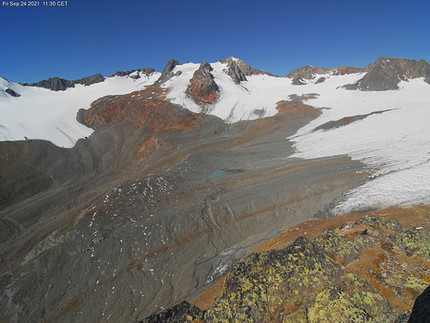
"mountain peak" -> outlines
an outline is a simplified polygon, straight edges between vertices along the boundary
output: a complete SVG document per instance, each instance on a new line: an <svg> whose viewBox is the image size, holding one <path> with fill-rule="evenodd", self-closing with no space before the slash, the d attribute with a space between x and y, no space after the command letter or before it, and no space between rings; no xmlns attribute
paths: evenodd
<svg viewBox="0 0 430 323"><path fill-rule="evenodd" d="M228 68L227 73L234 81L237 85L238 84L243 81L247 81L246 75L247 76L264 74L266 75L275 76L275 75L267 72L256 69L250 66L242 60L231 56L227 58L221 59L219 62L226 64Z"/></svg>
<svg viewBox="0 0 430 323"><path fill-rule="evenodd" d="M425 82L430 83L430 64L424 60L419 61L403 58L379 57L375 62L370 64L364 68L366 75L354 84L349 84L345 86L346 89L353 90L358 89L364 91L376 91L395 90L400 89L398 85L400 81L407 81L416 78L423 77Z"/></svg>

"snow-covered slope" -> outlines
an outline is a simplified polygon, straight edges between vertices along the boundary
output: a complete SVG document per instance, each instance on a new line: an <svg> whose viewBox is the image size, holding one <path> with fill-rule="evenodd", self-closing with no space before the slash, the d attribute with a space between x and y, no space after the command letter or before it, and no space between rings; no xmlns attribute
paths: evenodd
<svg viewBox="0 0 430 323"><path fill-rule="evenodd" d="M227 73L227 63L216 62L211 64L213 77L219 89L216 101L203 107L197 104L186 91L199 64L189 63L174 66L170 79L160 85L169 89L168 99L194 112L204 111L230 122L254 119L276 115L277 101L290 99L290 95L316 94L313 99L309 99L306 103L322 109L322 115L287 139L294 141L297 152L293 157L312 158L345 154L362 161L378 171L373 172L371 180L348 195L347 199L337 206L337 211L342 212L357 209L424 202L430 203L430 125L430 85L420 78L400 82L398 90L382 91L368 91L346 90L343 85L356 83L365 74L334 75L330 73L316 75L302 85L294 85L291 78L266 75L246 75L247 80L237 84ZM25 137L50 140L59 146L72 147L77 139L90 135L92 130L78 123L75 118L78 108L87 108L93 100L105 95L128 93L153 83L161 74L155 73L148 78L135 80L129 77L108 77L104 82L85 87L80 85L62 92L57 92L31 87L25 87L0 79L1 90L0 95L0 140L21 140ZM336 128L314 131L318 126L350 116L363 115L383 110L389 110ZM7 87L19 93L21 97L13 97L3 91ZM324 81L318 82L322 76Z"/></svg>
<svg viewBox="0 0 430 323"><path fill-rule="evenodd" d="M104 82L99 83L88 86L80 85L58 92L36 87L23 86L0 78L0 140L22 140L26 137L30 139L43 139L52 141L56 145L64 147L72 147L78 139L88 136L94 131L76 121L76 113L81 108L89 108L91 102L105 95L112 95L123 94L142 89L146 86L151 84L159 77L159 73L154 73L148 77L144 75L136 80L132 78L118 76L106 78ZM14 97L5 92L6 88L10 88L21 96Z"/></svg>
<svg viewBox="0 0 430 323"><path fill-rule="evenodd" d="M318 107L329 107L320 117L301 129L292 139L298 152L294 157L309 158L347 154L356 159L361 160L372 167L378 169L372 176L372 180L350 193L347 199L336 208L339 213L356 209L362 209L368 207L383 207L392 205L415 204L419 202L430 203L430 85L425 83L423 79L415 79L408 82L401 82L399 90L371 92L352 91L332 88L319 91L320 96L307 102ZM316 127L329 121L339 120L344 117L364 114L385 109L394 109L383 113L373 115L345 126L325 131L321 130L313 131ZM306 86L310 90L314 91L316 87Z"/></svg>

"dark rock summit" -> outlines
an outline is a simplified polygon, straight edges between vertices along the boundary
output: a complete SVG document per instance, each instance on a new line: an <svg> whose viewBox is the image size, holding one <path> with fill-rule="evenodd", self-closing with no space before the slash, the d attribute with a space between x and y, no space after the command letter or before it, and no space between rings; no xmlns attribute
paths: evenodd
<svg viewBox="0 0 430 323"><path fill-rule="evenodd" d="M349 90L376 91L396 90L400 88L398 85L400 81L407 81L416 78L423 77L425 82L430 83L430 65L427 61L423 60L418 61L409 59L401 58L380 57L373 63L364 68L365 76L355 83L346 85L344 87Z"/></svg>
<svg viewBox="0 0 430 323"><path fill-rule="evenodd" d="M87 86L92 84L99 83L104 81L104 77L100 74L96 74L91 76L76 80L72 80L72 81L64 79L59 77L55 77L35 83L22 83L22 85L27 86L33 86L45 88L54 91L63 91L68 88L72 88L77 84L81 84Z"/></svg>
<svg viewBox="0 0 430 323"><path fill-rule="evenodd" d="M228 69L227 74L233 79L236 84L238 84L243 81L247 80L246 76L256 75L263 74L274 76L275 75L254 68L250 66L243 61L239 59L232 57L228 57L219 61L222 63L227 64Z"/></svg>
<svg viewBox="0 0 430 323"><path fill-rule="evenodd" d="M194 73L189 85L187 89L187 93L191 96L196 103L201 105L213 103L217 99L219 90L218 86L215 82L214 77L211 72L213 69L210 64L206 62L202 62L199 68Z"/></svg>
<svg viewBox="0 0 430 323"><path fill-rule="evenodd" d="M177 60L171 59L166 65L162 72L161 76L160 77L156 82L156 84L164 83L165 82L171 78L176 75L180 75L181 73L180 71L174 74L173 72L174 68L180 63Z"/></svg>

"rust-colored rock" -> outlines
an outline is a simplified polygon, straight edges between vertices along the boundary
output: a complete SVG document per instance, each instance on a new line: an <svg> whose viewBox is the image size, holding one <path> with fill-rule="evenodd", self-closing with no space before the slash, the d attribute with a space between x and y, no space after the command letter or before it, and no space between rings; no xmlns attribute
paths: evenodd
<svg viewBox="0 0 430 323"><path fill-rule="evenodd" d="M167 92L158 86L154 85L143 90L120 96L109 96L103 97L93 102L90 109L81 112L80 120L86 125L94 129L104 128L115 124L128 123L136 127L141 127L146 126L150 132L162 132L174 129L187 129L204 116L193 113L169 102L164 100Z"/></svg>
<svg viewBox="0 0 430 323"><path fill-rule="evenodd" d="M187 89L187 93L191 96L196 103L201 105L214 103L218 97L219 93L219 86L215 83L214 78L211 72L213 70L209 63L205 62L202 62L199 68L194 73L190 83Z"/></svg>

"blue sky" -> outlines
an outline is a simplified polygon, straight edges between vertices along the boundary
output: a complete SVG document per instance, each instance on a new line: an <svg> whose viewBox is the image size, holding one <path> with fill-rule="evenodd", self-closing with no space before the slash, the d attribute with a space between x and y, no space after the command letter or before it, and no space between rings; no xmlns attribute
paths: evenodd
<svg viewBox="0 0 430 323"><path fill-rule="evenodd" d="M38 8L24 7L14 8L0 5L0 24L2 32L0 52L0 76L19 82L33 82L55 76L60 76L67 79L76 79L97 73L109 75L116 71L147 67L161 71L168 60L174 58L181 62L213 62L228 56L239 57L252 66L283 76L296 67L308 64L329 67L343 65L364 66L381 56L403 57L430 60L430 1L405 1L299 0L295 1L175 0L69 0L67 7L43 7L41 0Z"/></svg>

